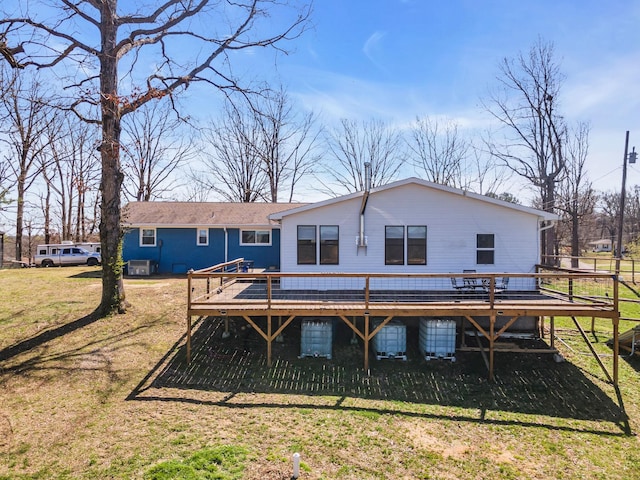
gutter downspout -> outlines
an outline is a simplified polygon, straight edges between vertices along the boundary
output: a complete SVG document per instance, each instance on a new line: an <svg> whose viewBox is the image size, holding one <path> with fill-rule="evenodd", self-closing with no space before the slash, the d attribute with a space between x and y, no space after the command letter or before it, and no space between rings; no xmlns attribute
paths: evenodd
<svg viewBox="0 0 640 480"><path fill-rule="evenodd" d="M537 248L539 256L538 263L541 263L542 259L542 252L540 252L540 241L542 232L543 232L551 228L556 227L555 226L557 222L556 220L550 220L548 225L538 227L537 246ZM539 223L543 223L547 221L543 220Z"/></svg>
<svg viewBox="0 0 640 480"><path fill-rule="evenodd" d="M228 261L228 232L227 227L224 227L224 263L227 263Z"/></svg>

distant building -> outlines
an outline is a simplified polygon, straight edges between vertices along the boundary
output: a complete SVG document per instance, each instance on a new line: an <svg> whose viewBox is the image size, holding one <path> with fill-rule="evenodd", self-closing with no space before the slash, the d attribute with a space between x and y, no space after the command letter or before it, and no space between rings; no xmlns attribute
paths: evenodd
<svg viewBox="0 0 640 480"><path fill-rule="evenodd" d="M612 241L609 239L602 239L588 243L591 248L592 252L612 252Z"/></svg>

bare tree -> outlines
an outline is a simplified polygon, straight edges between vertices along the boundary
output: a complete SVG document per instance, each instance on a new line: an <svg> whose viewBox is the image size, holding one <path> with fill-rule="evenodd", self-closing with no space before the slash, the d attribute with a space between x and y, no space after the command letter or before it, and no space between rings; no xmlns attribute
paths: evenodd
<svg viewBox="0 0 640 480"><path fill-rule="evenodd" d="M283 189L288 189L288 201L292 200L296 186L302 177L309 174L318 158L315 149L319 132L315 127L316 119L314 114L299 115L295 110L285 90L281 88L275 92L268 89L250 99L245 95L235 98L227 98L224 106L225 116L213 124L203 135L206 146L206 171L190 175L193 181L205 185L220 196L230 201L249 202L261 200L276 203Z"/></svg>
<svg viewBox="0 0 640 480"><path fill-rule="evenodd" d="M583 218L592 214L595 206L596 194L588 180L585 165L588 153L588 141L590 126L585 123L580 123L566 144L566 174L560 186L558 207L566 215L570 227L572 267L576 269L579 265L580 247L580 226Z"/></svg>
<svg viewBox="0 0 640 480"><path fill-rule="evenodd" d="M43 96L43 88L37 77L29 77L23 72L16 71L11 75L3 76L8 82L3 96L0 100L0 124L3 128L0 140L7 148L8 153L5 159L11 172L12 179L15 183L16 199L16 246L15 257L17 261L23 259L22 243L25 209L25 195L41 172L41 163L39 159L47 145L45 140L47 130L54 117L54 112L45 102Z"/></svg>
<svg viewBox="0 0 640 480"><path fill-rule="evenodd" d="M620 208L620 192L615 192L610 191L606 192L602 192L598 198L597 207L600 213L599 214L598 225L599 225L602 237L607 236L615 245L615 240L617 237L618 223L618 219Z"/></svg>
<svg viewBox="0 0 640 480"><path fill-rule="evenodd" d="M9 170L10 166L8 160L0 157L0 212L4 211L11 202L9 196L10 188Z"/></svg>
<svg viewBox="0 0 640 480"><path fill-rule="evenodd" d="M485 194L485 195L489 197L519 205L521 202L516 196L509 192L496 193L494 192L489 192Z"/></svg>
<svg viewBox="0 0 640 480"><path fill-rule="evenodd" d="M503 189L511 174L498 159L485 149L478 146L478 144L470 143L471 160L468 162L469 166L468 189L480 194L492 196L496 198L509 195L505 192L498 194L497 192ZM514 197L512 195L510 200L513 204Z"/></svg>
<svg viewBox="0 0 640 480"><path fill-rule="evenodd" d="M542 202L542 207L545 211L554 212L556 208L556 188L565 173L565 142L567 131L564 120L558 111L562 76L554 57L553 45L539 40L526 55L521 54L514 59L505 58L500 64L498 80L500 87L485 103L485 108L502 126L505 133L504 142L488 144L490 151L516 174L526 179L537 191ZM551 258L554 252L555 242L555 233L552 228L546 230L542 243L542 254Z"/></svg>
<svg viewBox="0 0 640 480"><path fill-rule="evenodd" d="M143 105L136 115L126 117L123 121L123 162L125 177L123 188L127 196L138 201L148 201L159 198L174 188L177 181L176 171L194 156L193 138L180 127L184 126L171 110L168 104L155 102Z"/></svg>
<svg viewBox="0 0 640 480"><path fill-rule="evenodd" d="M9 159L0 156L0 212L4 212L11 202L9 195L11 189L10 170L10 163ZM6 69L0 67L0 96L5 97L5 92L8 87L8 81L6 75ZM0 131L2 131L2 123L0 123Z"/></svg>
<svg viewBox="0 0 640 480"><path fill-rule="evenodd" d="M283 187L288 186L288 202L292 201L295 189L300 179L312 173L314 164L319 160L319 156L315 153L315 149L320 130L316 128L316 115L312 112L302 115L296 112L286 91L282 87L274 92L270 92L259 101L257 110L253 109L260 131L259 143L255 147L269 184L270 202L278 202L280 192Z"/></svg>
<svg viewBox="0 0 640 480"><path fill-rule="evenodd" d="M408 142L409 149L414 155L415 165L418 170L424 173L426 180L439 184L460 188L466 187L466 169L465 162L470 146L468 141L461 137L457 124L453 121L448 119L441 121L425 116L417 119L411 129L411 136Z"/></svg>
<svg viewBox="0 0 640 480"><path fill-rule="evenodd" d="M47 187L41 201L45 215L44 228L45 241L49 242L53 204L56 205L60 221L60 240L86 241L92 220L87 219L87 196L92 192L96 192L99 184L99 163L95 146L97 142L97 130L95 126L81 121L74 116L68 114L63 120L49 126L46 159L42 166L42 173Z"/></svg>
<svg viewBox="0 0 640 480"><path fill-rule="evenodd" d="M342 119L340 125L329 133L328 140L328 152L331 157L330 162L326 162L323 166L331 182L329 185L321 181L325 191L330 194L337 195L347 192L361 191L365 189L365 163L371 163L371 187L383 185L395 179L406 159L406 155L402 149L403 141L399 131L379 120L364 121L360 123L352 120Z"/></svg>
<svg viewBox="0 0 640 480"><path fill-rule="evenodd" d="M282 41L295 38L304 30L310 11L309 7L298 8L288 21L281 10L288 6L286 0L242 0L221 3L210 0L166 0L154 6L125 1L120 9L117 0L57 0L59 17L42 20L33 13L38 0L24 1L26 15L13 18L4 11L0 20L1 54L14 67L74 67L77 77L68 81L67 87L74 90L70 108L85 120L100 124L102 128L100 151L102 163L100 233L102 248L102 298L98 311L102 314L126 311L120 249L121 230L121 196L123 176L120 158L120 143L121 119L149 101L173 95L196 81L203 81L218 89L241 89L227 67L234 52L259 47L279 47ZM88 117L85 106L99 106L100 114L96 117ZM137 83L150 64L156 66L156 70ZM278 22L268 21L270 13L280 13ZM48 3L41 11L51 11ZM123 93L123 86L129 84L129 90ZM119 66L125 73L119 74Z"/></svg>
<svg viewBox="0 0 640 480"><path fill-rule="evenodd" d="M266 199L268 195L268 179L261 164L261 160L255 147L260 141L261 134L258 120L252 111L238 109L231 100L227 98L224 108L225 113L217 123L212 122L211 128L204 131L203 138L205 155L204 160L204 171L192 172L191 177L193 182L201 185L215 193L226 201L235 202L253 202Z"/></svg>
<svg viewBox="0 0 640 480"><path fill-rule="evenodd" d="M624 223L623 227L626 233L626 239L623 235L623 240L626 240L626 243L636 243L640 234L640 186L634 185L629 193L627 191L625 206Z"/></svg>
<svg viewBox="0 0 640 480"><path fill-rule="evenodd" d="M587 123L580 123L566 143L566 174L560 187L560 198L559 207L568 217L571 229L571 257L579 257L581 248L579 235L582 219L593 214L597 196L587 176L585 165L588 153L588 139L590 128ZM571 262L573 267L578 267L578 262L576 258Z"/></svg>

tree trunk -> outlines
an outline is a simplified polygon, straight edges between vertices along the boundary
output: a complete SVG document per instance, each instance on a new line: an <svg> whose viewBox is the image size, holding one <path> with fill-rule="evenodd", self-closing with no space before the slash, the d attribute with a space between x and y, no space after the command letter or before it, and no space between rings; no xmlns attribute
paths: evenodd
<svg viewBox="0 0 640 480"><path fill-rule="evenodd" d="M575 206L573 210L571 220L572 224L571 245L571 254L572 258L571 263L572 268L579 268L579 258L580 254L579 245L579 218L577 214L577 206Z"/></svg>
<svg viewBox="0 0 640 480"><path fill-rule="evenodd" d="M98 311L103 315L125 312L125 293L122 279L121 236L120 216L121 212L120 193L124 176L120 164L120 121L119 100L117 88L117 59L114 55L117 32L115 22L116 0L107 0L102 3L101 12L102 40L102 51L100 55L101 72L100 70L102 123L102 143L100 148L102 167L100 189L102 198L101 207L100 233L102 264L102 299Z"/></svg>
<svg viewBox="0 0 640 480"><path fill-rule="evenodd" d="M44 210L44 243L47 244L51 243L51 188L48 181L46 184L46 190Z"/></svg>
<svg viewBox="0 0 640 480"><path fill-rule="evenodd" d="M16 224L16 241L15 245L16 255L16 260L21 262L23 253L22 245L23 233L24 211L24 196L25 190L24 183L24 179L20 176L17 183L17 201Z"/></svg>
<svg viewBox="0 0 640 480"><path fill-rule="evenodd" d="M555 257L556 236L555 227L552 227L545 230L544 249L544 254L546 258L546 263L550 265L554 265L558 266L558 258ZM545 183L545 195L544 210L551 213L554 213L556 200L555 197L555 184L552 178L548 177Z"/></svg>

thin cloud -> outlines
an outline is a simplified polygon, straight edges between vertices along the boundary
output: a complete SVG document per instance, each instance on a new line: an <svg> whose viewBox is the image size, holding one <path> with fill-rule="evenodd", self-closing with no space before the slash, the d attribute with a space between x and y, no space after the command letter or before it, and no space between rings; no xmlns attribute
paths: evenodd
<svg viewBox="0 0 640 480"><path fill-rule="evenodd" d="M384 70L383 66L379 62L376 58L376 54L380 47L382 40L386 35L386 32L382 31L376 31L372 34L371 34L365 42L362 50L366 57L378 68Z"/></svg>

